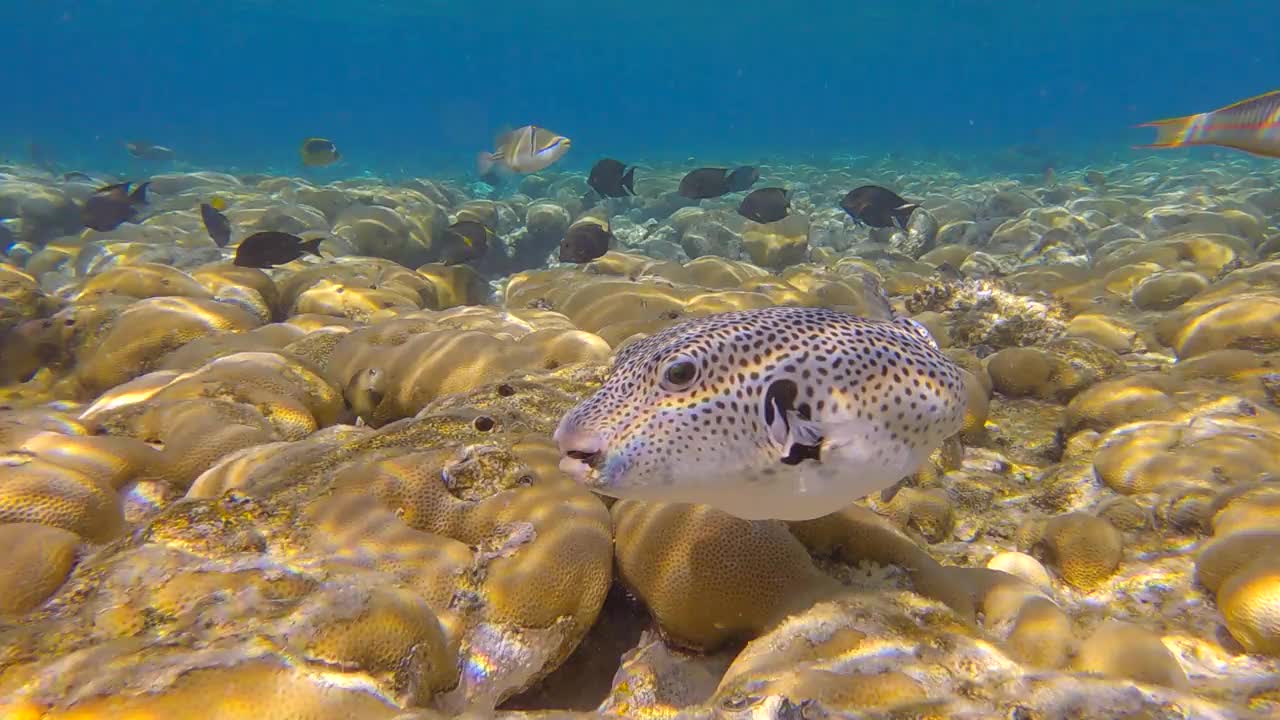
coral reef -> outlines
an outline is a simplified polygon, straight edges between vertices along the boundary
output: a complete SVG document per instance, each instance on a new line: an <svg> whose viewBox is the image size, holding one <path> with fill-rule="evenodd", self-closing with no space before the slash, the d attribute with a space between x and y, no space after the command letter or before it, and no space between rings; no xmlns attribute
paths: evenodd
<svg viewBox="0 0 1280 720"><path fill-rule="evenodd" d="M0 258L0 547L0 716L19 718L158 717L560 718L565 717L1271 717L1280 711L1280 198L1280 172L1237 161L1166 161L1110 167L1104 187L1064 169L1055 181L968 176L926 163L849 159L847 167L761 166L792 191L792 217L762 225L737 215L733 197L693 202L675 194L681 168L649 167L636 196L591 203L582 175L548 170L483 199L455 180L361 178L320 186L298 178L197 172L155 175L147 214L108 232L80 228L76 208L94 186L11 165L0 176L5 252ZM619 347L687 317L777 305L822 306L871 317L913 316L965 372L968 405L963 429L898 486L807 522L746 521L703 506L600 498L564 475L551 434L562 415L600 386ZM857 227L837 206L847 189L888 176L921 205L904 229ZM264 229L322 238L321 252L266 271L232 264L236 241ZM555 249L569 226L585 216L609 222L616 249L581 267L557 263ZM467 219L493 230L488 255L467 265L443 264L448 225ZM214 193L228 199L233 246L219 249L201 228L198 206Z"/></svg>

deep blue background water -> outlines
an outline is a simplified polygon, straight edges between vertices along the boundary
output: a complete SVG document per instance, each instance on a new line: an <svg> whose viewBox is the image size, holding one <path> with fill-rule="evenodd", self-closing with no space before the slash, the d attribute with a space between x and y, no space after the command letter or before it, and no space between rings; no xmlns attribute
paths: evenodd
<svg viewBox="0 0 1280 720"><path fill-rule="evenodd" d="M297 145L308 134L336 140L348 161L319 175L333 178L365 172L426 175L468 168L500 125L541 124L574 139L565 166L585 167L603 153L629 160L696 157L708 162L793 157L824 161L837 153L955 153L983 159L1015 144L1046 148L1060 166L1148 141L1152 133L1128 127L1147 119L1198 112L1280 86L1280 3L1273 0L1081 0L1066 2L719 0L546 0L511 2L232 0L210 3L145 0L2 0L0 155L25 158L27 141L36 140L64 164L130 171L121 142L137 137L175 148L190 166L299 173Z"/></svg>

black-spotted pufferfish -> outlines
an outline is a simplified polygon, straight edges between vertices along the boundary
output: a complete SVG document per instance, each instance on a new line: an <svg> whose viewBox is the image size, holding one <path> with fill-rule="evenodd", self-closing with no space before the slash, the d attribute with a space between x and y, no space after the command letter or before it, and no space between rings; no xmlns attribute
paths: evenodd
<svg viewBox="0 0 1280 720"><path fill-rule="evenodd" d="M744 519L806 520L834 512L917 471L943 440L961 430L966 410L966 389L961 369L941 352L924 327L910 319L872 320L822 308L773 307L716 314L679 323L621 348L605 385L563 417L554 435L562 455L560 467L590 489L613 497L710 505Z"/></svg>

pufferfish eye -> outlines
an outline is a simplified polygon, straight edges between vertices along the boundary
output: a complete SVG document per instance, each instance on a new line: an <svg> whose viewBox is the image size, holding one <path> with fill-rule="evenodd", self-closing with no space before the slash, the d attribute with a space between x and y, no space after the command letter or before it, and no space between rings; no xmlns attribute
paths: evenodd
<svg viewBox="0 0 1280 720"><path fill-rule="evenodd" d="M665 390L676 392L688 389L698 377L698 367L696 363L687 358L680 357L667 364L662 375L662 386Z"/></svg>

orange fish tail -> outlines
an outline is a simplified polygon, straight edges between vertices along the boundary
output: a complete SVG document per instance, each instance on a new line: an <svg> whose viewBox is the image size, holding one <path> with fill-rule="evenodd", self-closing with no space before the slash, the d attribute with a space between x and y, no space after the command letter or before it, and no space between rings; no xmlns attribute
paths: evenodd
<svg viewBox="0 0 1280 720"><path fill-rule="evenodd" d="M1168 148L1191 144L1189 130L1201 115L1189 115L1185 116L1154 121L1141 124L1135 127L1150 127L1156 129L1156 136L1151 144L1135 146L1141 148Z"/></svg>

